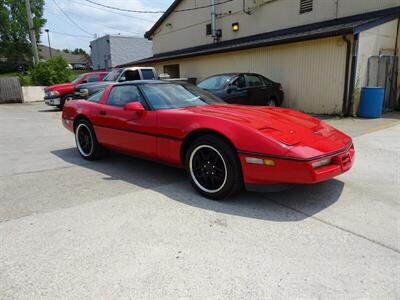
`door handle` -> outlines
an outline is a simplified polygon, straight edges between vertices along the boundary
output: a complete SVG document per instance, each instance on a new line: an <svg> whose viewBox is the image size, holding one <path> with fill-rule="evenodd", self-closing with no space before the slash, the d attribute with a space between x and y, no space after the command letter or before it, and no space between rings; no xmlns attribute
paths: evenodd
<svg viewBox="0 0 400 300"><path fill-rule="evenodd" d="M106 111L101 110L99 113L101 114L99 115L106 115Z"/></svg>

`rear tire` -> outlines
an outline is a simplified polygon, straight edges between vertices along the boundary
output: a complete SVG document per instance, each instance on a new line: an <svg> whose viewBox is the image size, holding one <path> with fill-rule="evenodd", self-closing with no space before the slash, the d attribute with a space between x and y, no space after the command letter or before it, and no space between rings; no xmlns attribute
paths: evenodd
<svg viewBox="0 0 400 300"><path fill-rule="evenodd" d="M278 105L278 104L277 100L273 97L271 98L267 101L267 106L272 107L277 107Z"/></svg>
<svg viewBox="0 0 400 300"><path fill-rule="evenodd" d="M107 150L98 143L96 135L93 127L89 121L85 119L82 119L77 122L75 132L75 139L78 151L83 158L87 160L95 160L99 159L103 157L107 154Z"/></svg>
<svg viewBox="0 0 400 300"><path fill-rule="evenodd" d="M240 162L236 152L229 143L223 139L213 135L204 135L195 140L190 146L186 154L185 162L187 175L193 187L197 192L206 197L215 200L221 200L238 192L242 189L243 185L242 172Z"/></svg>

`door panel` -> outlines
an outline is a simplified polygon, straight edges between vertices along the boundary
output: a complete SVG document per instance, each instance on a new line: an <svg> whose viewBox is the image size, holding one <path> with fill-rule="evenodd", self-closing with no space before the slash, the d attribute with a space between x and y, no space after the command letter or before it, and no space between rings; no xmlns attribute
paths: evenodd
<svg viewBox="0 0 400 300"><path fill-rule="evenodd" d="M265 85L262 79L258 75L252 74L245 74L246 86L248 88L249 104L252 105L265 105L267 101L267 90Z"/></svg>
<svg viewBox="0 0 400 300"><path fill-rule="evenodd" d="M126 85L113 87L110 93L106 104L102 104L97 117L95 127L100 144L113 149L120 151L152 157L156 156L156 137L154 133L156 126L156 112L147 110L143 112L126 111L123 107L124 104L136 101L142 101L140 93L134 85Z"/></svg>

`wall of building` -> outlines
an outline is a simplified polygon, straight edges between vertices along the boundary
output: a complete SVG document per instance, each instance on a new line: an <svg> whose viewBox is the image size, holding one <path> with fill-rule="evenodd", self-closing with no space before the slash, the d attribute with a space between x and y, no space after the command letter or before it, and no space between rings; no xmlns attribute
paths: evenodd
<svg viewBox="0 0 400 300"><path fill-rule="evenodd" d="M112 67L134 61L153 56L152 49L152 42L144 38L140 38L117 36L110 36L110 46Z"/></svg>
<svg viewBox="0 0 400 300"><path fill-rule="evenodd" d="M106 35L106 36L99 38L95 40L90 43L91 47L91 55L92 65L94 70L105 69L111 67L111 54L110 45L108 41L110 37Z"/></svg>
<svg viewBox="0 0 400 300"><path fill-rule="evenodd" d="M246 0L246 9L252 11L251 15L243 13L243 1L233 1L216 6L218 16L217 21L217 29L222 29L222 36L221 41L233 39L261 33L333 19L392 7L400 6L399 0L361 0L348 0L313 0L313 11L303 14L299 14L300 0ZM159 53L212 43L212 37L206 34L206 24L210 23L210 7L193 11L172 13L161 25L153 35L153 53ZM194 7L194 1L184 0L175 10L180 10ZM200 6L209 5L211 0L196 0L195 5ZM232 32L231 24L239 21L240 28L239 32Z"/></svg>
<svg viewBox="0 0 400 300"><path fill-rule="evenodd" d="M359 38L357 69L353 111L356 112L359 104L360 89L368 84L367 80L368 60L371 56L388 55L394 55L395 51L398 19L391 21L360 33Z"/></svg>
<svg viewBox="0 0 400 300"><path fill-rule="evenodd" d="M160 62L153 65L159 73L163 73L163 65L180 64L180 77L194 77L201 79L211 75L227 72L256 72L282 84L285 94L284 105L296 109L310 113L329 114L341 114L342 110L346 53L346 45L340 36L322 39L276 46L267 47L183 59Z"/></svg>

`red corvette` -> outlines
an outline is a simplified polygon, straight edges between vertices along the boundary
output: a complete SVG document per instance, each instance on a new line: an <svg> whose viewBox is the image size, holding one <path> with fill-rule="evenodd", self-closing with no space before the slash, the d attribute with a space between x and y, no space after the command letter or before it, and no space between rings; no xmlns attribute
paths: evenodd
<svg viewBox="0 0 400 300"><path fill-rule="evenodd" d="M188 176L193 186L200 194L213 199L221 199L239 191L244 185L249 188L278 183L292 183L311 184L330 179L349 170L353 163L355 151L350 137L319 120L303 113L284 108L229 105L207 92L189 84L153 80L129 82L113 85L86 100L70 101L66 103L62 116L63 125L74 133L78 151L84 159L93 160L101 157L110 149L186 168Z"/></svg>

